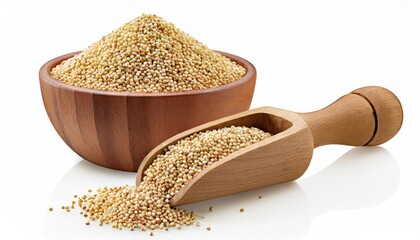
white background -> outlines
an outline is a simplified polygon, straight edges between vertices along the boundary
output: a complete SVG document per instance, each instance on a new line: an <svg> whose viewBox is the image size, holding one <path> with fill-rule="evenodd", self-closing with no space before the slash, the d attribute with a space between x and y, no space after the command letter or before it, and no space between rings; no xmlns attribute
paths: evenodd
<svg viewBox="0 0 420 240"><path fill-rule="evenodd" d="M244 57L256 66L258 73L257 84L252 107L268 105L302 112L319 109L351 90L366 85L379 85L391 89L402 101L405 117L403 127L396 137L381 147L371 148L355 148L340 146L326 146L315 150L313 161L305 175L296 182L187 206L204 215L201 226L168 231L155 231L155 239L177 239L420 239L420 196L419 121L420 99L418 89L415 84L420 79L420 0L377 0L343 1L333 0L253 1L182 1L178 0L120 1L45 0L35 1L0 0L0 90L0 142L1 149L0 198L0 239L113 239L117 238L132 239L149 238L148 233L120 231L94 224L88 227L78 212L65 213L58 209L71 201L74 194L84 193L86 189L124 184L134 184L134 174L103 169L82 160L64 144L50 123L43 106L38 83L38 70L46 61L59 55L83 49L122 24L143 13L155 13L170 21L211 48L228 52ZM215 209L210 213L206 210L210 205ZM246 208L244 213L238 212L241 207ZM47 212L52 205L54 212ZM204 230L211 225L212 231Z"/></svg>

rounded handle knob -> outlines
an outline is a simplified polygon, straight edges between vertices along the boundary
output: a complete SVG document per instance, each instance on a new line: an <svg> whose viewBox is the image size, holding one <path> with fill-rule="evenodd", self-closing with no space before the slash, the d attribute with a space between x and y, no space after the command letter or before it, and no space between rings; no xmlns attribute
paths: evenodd
<svg viewBox="0 0 420 240"><path fill-rule="evenodd" d="M365 144L371 146L383 144L395 136L400 129L402 125L403 119L403 113L402 106L399 100L394 93L385 88L381 87L373 86L365 87L354 90L351 94L356 94L361 96L367 100L370 104L373 110L376 125L373 136L369 142Z"/></svg>
<svg viewBox="0 0 420 240"><path fill-rule="evenodd" d="M306 121L312 133L314 143L314 147L330 144L340 144L356 146L367 145L372 146L384 143L391 139L398 132L401 127L403 119L403 112L401 104L397 97L390 91L382 87L372 86L357 89L339 99L327 107L318 111L300 114Z"/></svg>

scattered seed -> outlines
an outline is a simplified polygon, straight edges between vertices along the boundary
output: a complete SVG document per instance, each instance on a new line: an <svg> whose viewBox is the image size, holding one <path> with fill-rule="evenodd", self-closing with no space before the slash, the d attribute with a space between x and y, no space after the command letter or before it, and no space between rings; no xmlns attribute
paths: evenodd
<svg viewBox="0 0 420 240"><path fill-rule="evenodd" d="M244 212L244 208L240 208L240 212Z"/></svg>
<svg viewBox="0 0 420 240"><path fill-rule="evenodd" d="M207 227L207 230L210 231L211 229L211 227Z"/></svg>
<svg viewBox="0 0 420 240"><path fill-rule="evenodd" d="M147 230L162 229L173 227L180 229L184 226L193 225L200 216L194 213L169 206L169 200L179 191L196 175L207 167L236 151L269 137L271 135L256 128L231 126L219 129L195 133L166 148L162 154L157 155L155 160L145 171L143 180L139 186L125 186L97 189L95 194L84 195L76 201L86 217L91 221L98 220L106 224L111 223L113 228L122 229L122 228ZM214 207L209 207L210 212Z"/></svg>
<svg viewBox="0 0 420 240"><path fill-rule="evenodd" d="M86 222L86 225L90 225L90 222Z"/></svg>
<svg viewBox="0 0 420 240"><path fill-rule="evenodd" d="M257 197L260 199L262 199L262 196Z"/></svg>
<svg viewBox="0 0 420 240"><path fill-rule="evenodd" d="M209 211L212 212L213 211L213 207L209 207Z"/></svg>
<svg viewBox="0 0 420 240"><path fill-rule="evenodd" d="M151 231L150 236L154 236L154 233L152 232Z"/></svg>
<svg viewBox="0 0 420 240"><path fill-rule="evenodd" d="M49 211L53 211L53 208L51 207L50 206Z"/></svg>

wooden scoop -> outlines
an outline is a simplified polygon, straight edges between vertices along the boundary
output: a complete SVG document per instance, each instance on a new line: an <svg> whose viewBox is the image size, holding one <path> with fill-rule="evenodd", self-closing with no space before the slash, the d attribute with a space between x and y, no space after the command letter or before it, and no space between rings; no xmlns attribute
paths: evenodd
<svg viewBox="0 0 420 240"><path fill-rule="evenodd" d="M356 146L371 146L381 144L391 139L399 130L402 124L403 116L402 107L397 97L387 89L380 87L363 87L345 95L329 106L319 111L308 113L297 113L271 107L262 107L219 119L196 127L176 135L165 141L153 149L143 160L138 170L136 182L137 186L141 182L144 172L155 159L157 155L163 153L164 148L196 132L217 129L234 125L239 126L256 127L272 134L269 138L233 153L208 167L198 174L171 199L170 204L174 206L200 201L294 180L303 175L310 163L314 148L328 144L340 144Z"/></svg>

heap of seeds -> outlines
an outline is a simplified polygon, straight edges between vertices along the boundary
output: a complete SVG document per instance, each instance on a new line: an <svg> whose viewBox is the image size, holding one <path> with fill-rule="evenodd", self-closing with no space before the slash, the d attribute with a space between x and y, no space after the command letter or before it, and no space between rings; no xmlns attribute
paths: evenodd
<svg viewBox="0 0 420 240"><path fill-rule="evenodd" d="M138 187L134 186L125 186L99 189L94 193L80 197L78 203L82 210L83 215L93 221L98 220L100 225L109 224L118 229L124 228L145 230L150 229L167 229L171 227L181 228L181 226L194 224L197 216L193 213L169 206L170 199L197 174L207 167L232 153L269 137L270 134L256 128L232 126L214 130L196 133L179 141L165 149L164 153L157 156L154 162L147 169L143 180Z"/></svg>
<svg viewBox="0 0 420 240"><path fill-rule="evenodd" d="M79 54L63 62L51 70L51 77L73 86L110 91L120 91L149 93L156 92L178 92L205 89L219 86L234 82L244 76L246 71L243 67L209 48L163 19L155 15L149 15L145 14L125 24L89 47Z"/></svg>

